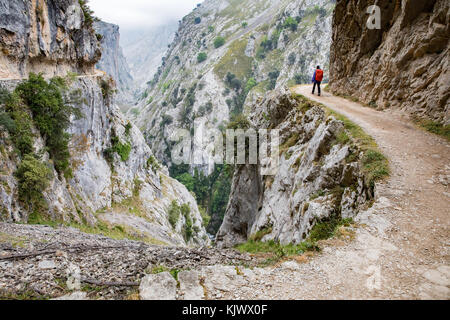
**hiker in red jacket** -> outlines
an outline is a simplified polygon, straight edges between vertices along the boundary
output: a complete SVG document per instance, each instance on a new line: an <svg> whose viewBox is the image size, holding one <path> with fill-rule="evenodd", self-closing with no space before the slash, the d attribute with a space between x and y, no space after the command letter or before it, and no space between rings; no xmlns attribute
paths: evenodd
<svg viewBox="0 0 450 320"><path fill-rule="evenodd" d="M318 96L322 95L321 94L321 90L320 85L323 79L323 70L320 69L320 66L317 66L317 68L314 73L312 80L312 81L314 84L312 92L314 95L316 84L318 88Z"/></svg>

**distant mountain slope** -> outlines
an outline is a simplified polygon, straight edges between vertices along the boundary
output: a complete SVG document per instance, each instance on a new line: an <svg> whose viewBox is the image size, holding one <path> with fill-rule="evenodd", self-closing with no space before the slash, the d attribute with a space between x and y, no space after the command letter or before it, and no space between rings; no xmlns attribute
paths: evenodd
<svg viewBox="0 0 450 320"><path fill-rule="evenodd" d="M126 58L130 67L133 78L137 87L145 86L146 83L151 80L156 72L167 49L173 38L178 27L178 22L174 21L165 25L142 30L129 30L121 31L121 44Z"/></svg>
<svg viewBox="0 0 450 320"><path fill-rule="evenodd" d="M182 20L177 33L153 80L142 94L141 101L127 113L144 132L158 159L170 166L172 145L168 139L178 127L190 130L195 135L194 124L205 129L224 128L231 118L243 112L246 106L269 90L288 84L309 82L315 65L319 64L323 66L327 75L331 26L331 17L335 1L326 0L314 1L305 0L289 1L250 0L238 1L207 0ZM196 166L206 173L211 173L214 168L211 155L204 146L193 143L192 151L200 151L204 164Z"/></svg>

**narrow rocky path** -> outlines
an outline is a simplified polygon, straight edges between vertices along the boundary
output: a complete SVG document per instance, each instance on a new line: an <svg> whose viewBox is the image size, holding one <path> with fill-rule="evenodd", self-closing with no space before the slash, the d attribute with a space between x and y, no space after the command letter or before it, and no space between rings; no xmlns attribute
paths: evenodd
<svg viewBox="0 0 450 320"><path fill-rule="evenodd" d="M407 116L398 111L389 110L381 112L324 92L321 97L311 95L311 86L298 86L295 91L340 113L359 125L375 139L383 153L390 159L391 175L388 180L377 185L377 200L372 208L360 214L357 220L361 224L357 230L355 240L344 245L325 248L324 252L308 263L299 265L291 272L273 270L265 282L272 286L259 297L303 299L314 298L355 298L409 298L418 299L423 298L450 299L450 262L449 255L450 193L448 186L450 178L450 143L444 139L426 132L418 128L408 120Z"/></svg>

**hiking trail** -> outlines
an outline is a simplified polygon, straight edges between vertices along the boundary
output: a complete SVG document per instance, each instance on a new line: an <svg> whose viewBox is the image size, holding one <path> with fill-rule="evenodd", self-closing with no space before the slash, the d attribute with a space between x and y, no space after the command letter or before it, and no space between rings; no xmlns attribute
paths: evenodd
<svg viewBox="0 0 450 320"><path fill-rule="evenodd" d="M305 263L297 265L289 264L290 269L280 266L269 273L261 284L252 284L245 290L250 294L244 298L305 299L450 299L449 217L450 192L448 186L450 179L450 143L443 138L424 131L413 124L403 112L395 110L378 111L325 92L320 97L311 94L312 85L294 87L294 91L331 109L345 116L360 126L375 139L380 149L389 160L391 175L387 180L376 185L376 200L373 206L365 212L361 212L356 219L359 225L354 240L349 242L331 241L320 254Z"/></svg>

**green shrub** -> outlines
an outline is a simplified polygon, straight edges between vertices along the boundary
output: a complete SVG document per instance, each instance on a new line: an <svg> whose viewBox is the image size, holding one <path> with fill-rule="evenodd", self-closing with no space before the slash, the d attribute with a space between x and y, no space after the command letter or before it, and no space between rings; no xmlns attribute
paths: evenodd
<svg viewBox="0 0 450 320"><path fill-rule="evenodd" d="M126 136L129 136L130 135L130 131L132 127L131 122L130 124L129 120L125 126L125 132Z"/></svg>
<svg viewBox="0 0 450 320"><path fill-rule="evenodd" d="M105 158L110 164L112 163L114 159L113 155L116 153L120 156L121 160L121 161L126 162L129 158L129 156L131 152L132 147L130 143L129 142L123 143L120 140L117 136L115 132L115 130L113 130L111 134L111 147L104 150L103 153Z"/></svg>
<svg viewBox="0 0 450 320"><path fill-rule="evenodd" d="M207 54L204 52L202 52L198 54L197 58L197 62L200 63L204 62L207 58Z"/></svg>
<svg viewBox="0 0 450 320"><path fill-rule="evenodd" d="M290 66L294 65L294 64L296 61L296 55L293 51L288 57L288 65Z"/></svg>
<svg viewBox="0 0 450 320"><path fill-rule="evenodd" d="M129 143L120 143L120 142L115 145L115 150L120 157L123 162L126 162L129 158L129 157L131 150L131 144Z"/></svg>
<svg viewBox="0 0 450 320"><path fill-rule="evenodd" d="M101 79L100 82L100 86L103 98L106 103L109 103L112 97L115 92L113 81L110 77L109 79ZM146 94L148 95L147 91Z"/></svg>
<svg viewBox="0 0 450 320"><path fill-rule="evenodd" d="M306 241L296 245L294 244L282 245L279 243L272 240L265 242L250 240L242 244L237 245L235 248L241 252L246 252L250 253L255 254L263 253L266 257L268 257L265 264L272 264L277 262L286 257L302 255L304 253L308 251L319 251L318 246L313 243Z"/></svg>
<svg viewBox="0 0 450 320"><path fill-rule="evenodd" d="M161 127L165 127L167 125L171 125L169 124L173 123L173 117L169 115L165 114L163 114L161 123L160 124Z"/></svg>
<svg viewBox="0 0 450 320"><path fill-rule="evenodd" d="M151 156L150 156L146 164L148 169L149 168L153 168L151 169L155 172L161 169L161 167L160 165L153 155Z"/></svg>
<svg viewBox="0 0 450 320"><path fill-rule="evenodd" d="M182 231L183 233L184 238L186 242L190 240L192 238L193 232L193 222L190 213L190 208L189 204L184 204L180 207L180 211L183 216L184 216L185 220L185 224Z"/></svg>
<svg viewBox="0 0 450 320"><path fill-rule="evenodd" d="M284 28L289 28L293 31L296 31L298 27L298 22L292 17L287 17L283 25Z"/></svg>
<svg viewBox="0 0 450 320"><path fill-rule="evenodd" d="M26 155L19 165L17 170L15 173L18 183L19 199L28 204L31 210L37 210L42 209L45 205L44 199L42 193L49 185L50 181L52 178L52 172L48 165L37 159L31 155Z"/></svg>
<svg viewBox="0 0 450 320"><path fill-rule="evenodd" d="M32 112L34 124L38 129L45 141L48 151L57 171L67 177L71 177L71 170L69 167L69 161L70 155L68 145L71 136L64 131L70 126L70 117L75 114L78 118L81 117L79 110L72 107L68 104L64 95L67 90L66 82L63 78L57 77L53 78L48 82L43 78L42 74L37 75L30 72L29 78L18 85L15 90L23 102ZM15 101L15 111L26 117L25 112L19 107L20 102ZM28 132L29 126L25 124L24 130Z"/></svg>
<svg viewBox="0 0 450 320"><path fill-rule="evenodd" d="M10 134L14 134L15 130L16 130L16 126L15 122L8 113L4 112L1 112L0 115L0 126L3 126Z"/></svg>
<svg viewBox="0 0 450 320"><path fill-rule="evenodd" d="M176 200L173 200L168 210L168 218L170 225L171 223L172 228L175 228L178 221L181 213L181 209Z"/></svg>
<svg viewBox="0 0 450 320"><path fill-rule="evenodd" d="M8 99L9 99L11 94L10 93L9 91L3 88L0 88L0 105L5 104Z"/></svg>
<svg viewBox="0 0 450 320"><path fill-rule="evenodd" d="M246 116L243 114L238 114L231 119L227 126L227 129L232 129L234 130L241 129L245 130L249 128L250 127L250 123Z"/></svg>
<svg viewBox="0 0 450 320"><path fill-rule="evenodd" d="M306 84L310 82L310 79L308 75L301 74L297 74L295 75L294 76L294 80L296 84Z"/></svg>
<svg viewBox="0 0 450 320"><path fill-rule="evenodd" d="M202 222L203 227L207 227L211 219L211 217L203 207L199 206L199 211L202 218Z"/></svg>
<svg viewBox="0 0 450 320"><path fill-rule="evenodd" d="M217 48L221 47L222 46L225 44L225 38L224 38L220 36L216 38L215 37L214 43L214 47Z"/></svg>
<svg viewBox="0 0 450 320"><path fill-rule="evenodd" d="M92 11L88 5L88 0L80 0L78 1L83 13L84 17L84 22L88 27L92 27L93 23L98 20L98 19L93 16L94 12Z"/></svg>

